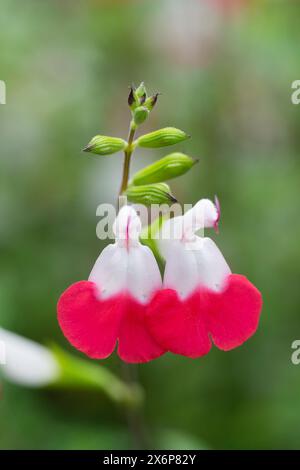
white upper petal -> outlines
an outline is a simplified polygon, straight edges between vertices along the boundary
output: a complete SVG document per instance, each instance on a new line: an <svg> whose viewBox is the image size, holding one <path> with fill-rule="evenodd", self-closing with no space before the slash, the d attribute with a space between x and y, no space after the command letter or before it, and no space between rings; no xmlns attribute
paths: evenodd
<svg viewBox="0 0 300 470"><path fill-rule="evenodd" d="M115 235L117 240L122 244L127 244L129 243L134 244L139 238L141 231L142 226L141 221L139 217L133 207L125 205L121 208L115 221L113 227L113 231Z"/></svg>
<svg viewBox="0 0 300 470"><path fill-rule="evenodd" d="M211 227L217 228L220 215L220 206L217 198L215 198L215 204L208 199L202 199L191 209L182 216L176 217L165 222L160 232L159 247L162 255L166 261L166 266L164 276L164 287L175 289L183 299L197 288L204 287L217 291L221 290L227 277L231 272L229 267L222 254L216 245L210 238L200 237L194 234L201 229Z"/></svg>
<svg viewBox="0 0 300 470"><path fill-rule="evenodd" d="M173 246L173 242L181 240L184 242L196 241L196 237L195 233L202 229L206 228L217 227L220 215L220 206L217 198L215 198L215 205L210 199L202 199L182 216L175 217L164 222L159 235L159 246L162 253L163 257L167 257L167 254L170 247Z"/></svg>
<svg viewBox="0 0 300 470"><path fill-rule="evenodd" d="M0 364L3 374L10 380L15 383L34 387L44 386L54 382L58 377L60 373L60 368L54 356L50 350L30 340L16 334L0 328Z"/></svg>
<svg viewBox="0 0 300 470"><path fill-rule="evenodd" d="M200 247L194 252L196 257L200 284L205 286L213 290L218 291L222 290L227 277L232 273L223 255L213 240L207 237L203 238L198 238Z"/></svg>
<svg viewBox="0 0 300 470"><path fill-rule="evenodd" d="M184 216L178 216L167 220L164 222L161 229L159 233L159 237L158 241L159 249L162 255L165 259L168 257L168 253L174 244L176 247L177 242L182 240L184 236Z"/></svg>
<svg viewBox="0 0 300 470"><path fill-rule="evenodd" d="M186 213L184 217L187 219L189 218L191 222L192 226L192 231L195 232L201 229L215 227L216 223L217 223L220 216L220 212L219 203L216 197L215 204L209 199L202 199L196 203L192 209Z"/></svg>
<svg viewBox="0 0 300 470"><path fill-rule="evenodd" d="M166 256L166 262L164 276L164 287L173 289L177 291L179 295L183 298L193 291L198 285L198 272L196 259L192 251L186 250L185 244L181 242L177 242L170 246Z"/></svg>
<svg viewBox="0 0 300 470"><path fill-rule="evenodd" d="M89 276L89 281L93 282L97 285L99 292L99 297L105 299L122 292L128 292L135 298L143 303L147 303L151 296L156 290L160 289L162 284L160 272L154 256L151 250L139 242L138 237L140 230L140 220L133 208L124 206L119 213L115 225L115 231L117 239L115 243L107 246L102 252L98 258Z"/></svg>
<svg viewBox="0 0 300 470"><path fill-rule="evenodd" d="M166 260L166 267L164 277L164 286L168 288L172 288L176 290L182 298L185 298L197 288L204 287L217 291L221 290L225 282L227 277L231 272L229 267L221 252L211 238L204 238L196 237L196 239L190 243L180 242L174 243L169 250Z"/></svg>

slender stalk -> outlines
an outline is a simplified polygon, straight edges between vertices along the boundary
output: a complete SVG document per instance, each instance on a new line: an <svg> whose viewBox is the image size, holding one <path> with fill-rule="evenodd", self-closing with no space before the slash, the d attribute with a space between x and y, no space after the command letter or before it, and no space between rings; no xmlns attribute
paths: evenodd
<svg viewBox="0 0 300 470"><path fill-rule="evenodd" d="M128 145L124 153L124 159L123 172L121 186L119 194L119 196L127 189L128 183L130 166L130 162L133 151L132 145L134 138L136 127L132 121L131 121L128 138Z"/></svg>
<svg viewBox="0 0 300 470"><path fill-rule="evenodd" d="M132 441L132 445L133 449L139 449L144 450L148 448L148 437L144 420L143 410L141 402L138 406L134 407L130 407L126 409L126 417L129 431L131 435ZM121 364L121 369L123 380L130 385L135 384L139 384L137 365L135 364L130 364L123 362Z"/></svg>
<svg viewBox="0 0 300 470"><path fill-rule="evenodd" d="M141 405L134 408L131 407L126 409L126 416L129 430L131 434L133 447L136 449L147 449L147 440L146 429L144 421L143 412ZM127 189L129 177L131 157L133 152L133 143L136 130L136 124L131 120L128 137L128 144L124 153L124 159L122 179L119 196ZM130 384L137 384L139 383L137 371L137 366L134 364L129 364L122 361L121 370L124 381Z"/></svg>

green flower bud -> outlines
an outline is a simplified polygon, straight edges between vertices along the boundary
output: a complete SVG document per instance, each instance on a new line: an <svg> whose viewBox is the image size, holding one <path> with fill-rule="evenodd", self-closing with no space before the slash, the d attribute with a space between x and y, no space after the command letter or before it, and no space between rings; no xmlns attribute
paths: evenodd
<svg viewBox="0 0 300 470"><path fill-rule="evenodd" d="M169 186L165 183L158 183L157 184L134 186L129 186L124 194L132 202L142 204L149 206L152 204L170 204L178 201L171 194Z"/></svg>
<svg viewBox="0 0 300 470"><path fill-rule="evenodd" d="M145 108L146 106L149 110L150 111L152 110L156 103L159 95L159 93L157 93L154 95L149 97L145 102Z"/></svg>
<svg viewBox="0 0 300 470"><path fill-rule="evenodd" d="M83 151L97 154L102 155L107 155L115 153L121 150L124 150L127 145L126 141L120 138L96 135L83 150Z"/></svg>
<svg viewBox="0 0 300 470"><path fill-rule="evenodd" d="M136 125L139 125L143 123L147 118L149 114L149 110L145 107L144 106L140 106L136 108L133 114L133 118Z"/></svg>
<svg viewBox="0 0 300 470"><path fill-rule="evenodd" d="M146 102L147 98L147 94L146 89L143 82L138 86L140 87L136 88L132 86L130 88L130 92L128 98L128 104L132 111L133 111L138 107L142 105ZM149 110L148 106L147 107Z"/></svg>
<svg viewBox="0 0 300 470"><path fill-rule="evenodd" d="M137 99L140 103L141 104L143 104L145 101L147 97L147 94L146 89L143 81L139 86L140 87L136 88L135 92L134 92Z"/></svg>
<svg viewBox="0 0 300 470"><path fill-rule="evenodd" d="M156 183L174 178L184 174L190 169L191 169L194 164L198 162L198 160L192 158L182 153L176 152L170 154L148 166L144 168L135 174L132 179L132 183L137 186L140 185Z"/></svg>
<svg viewBox="0 0 300 470"><path fill-rule="evenodd" d="M184 132L178 129L171 127L167 127L150 133L142 136L137 139L137 145L141 147L153 148L157 148L176 144L185 140L191 137Z"/></svg>

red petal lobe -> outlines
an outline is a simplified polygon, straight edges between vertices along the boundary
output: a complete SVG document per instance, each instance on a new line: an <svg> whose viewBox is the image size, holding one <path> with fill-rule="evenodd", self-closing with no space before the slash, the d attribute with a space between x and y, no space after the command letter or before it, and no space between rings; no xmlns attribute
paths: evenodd
<svg viewBox="0 0 300 470"><path fill-rule="evenodd" d="M106 300L99 301L96 295L96 287L94 283L87 281L79 281L68 288L60 297L57 308L59 324L65 336L72 345L90 357L96 359L102 359L108 357L113 351L115 347L122 313L123 295L118 295Z"/></svg>
<svg viewBox="0 0 300 470"><path fill-rule="evenodd" d="M153 338L147 326L145 313L147 308L148 307L136 301L131 297L128 297L126 308L126 313L123 318L120 326L119 339L118 354L123 361L131 363L138 363L147 362L161 356L165 351Z"/></svg>
<svg viewBox="0 0 300 470"><path fill-rule="evenodd" d="M173 289L163 289L155 295L149 307L149 312L147 316L149 328L153 335L164 348L171 352L194 358L202 356L208 353L211 347L211 343L207 331L202 310L206 305L200 303L200 297L197 292L193 294L185 300L181 300Z"/></svg>
<svg viewBox="0 0 300 470"><path fill-rule="evenodd" d="M246 277L236 274L231 274L228 279L228 283L225 290L221 293L209 293L210 301L210 308L207 317L207 322L214 344L219 348L223 350L229 350L238 347L254 334L258 326L260 314L262 307L262 296L258 290Z"/></svg>

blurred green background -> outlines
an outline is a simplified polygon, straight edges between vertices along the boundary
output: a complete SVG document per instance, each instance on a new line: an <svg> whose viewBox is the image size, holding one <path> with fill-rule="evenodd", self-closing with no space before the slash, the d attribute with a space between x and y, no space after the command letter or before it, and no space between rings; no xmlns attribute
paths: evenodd
<svg viewBox="0 0 300 470"><path fill-rule="evenodd" d="M162 95L144 130L172 125L186 130L193 138L177 148L201 159L198 166L170 186L180 201L189 203L218 194L222 206L221 235L213 235L235 272L246 274L262 291L264 299L263 315L257 334L240 348L226 353L214 348L206 357L195 360L168 354L139 368L139 376L146 393L145 418L152 445L157 448L300 448L300 368L291 363L291 342L300 337L300 256L299 243L300 133L300 107L291 104L291 83L299 78L300 4L294 1L172 0L107 1L67 0L1 0L0 33L0 78L7 84L7 105L0 105L0 217L0 322L1 326L41 342L55 341L66 349L72 350L60 332L56 319L56 302L61 292L71 283L87 277L93 263L104 244L96 238L96 207L103 202L114 202L120 182L122 155L98 158L81 153L81 148L97 133L126 137L129 119L127 103L128 85L144 80L150 92L161 91ZM103 396L94 393L35 391L4 382L0 410L0 448L75 449L127 448L132 445L124 414ZM134 170L168 152L144 150L135 153ZM120 364L115 355L103 363L119 374Z"/></svg>

